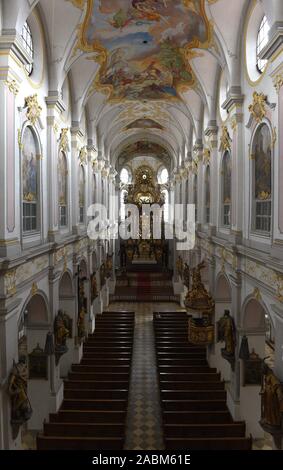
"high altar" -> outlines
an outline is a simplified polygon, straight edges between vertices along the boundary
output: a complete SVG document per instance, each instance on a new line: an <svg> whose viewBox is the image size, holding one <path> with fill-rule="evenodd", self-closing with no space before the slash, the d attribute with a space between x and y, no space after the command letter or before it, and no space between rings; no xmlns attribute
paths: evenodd
<svg viewBox="0 0 283 470"><path fill-rule="evenodd" d="M128 185L128 193L125 199L125 204L133 204L137 206L139 210L140 219L139 226L138 240L128 240L126 244L127 256L132 263L150 263L154 264L161 263L167 249L167 244L164 238L164 213L161 212L160 222L161 232L161 239L154 239L153 228L153 213L148 212L149 215L146 215L143 210L144 206L156 204L162 208L165 203L164 195L161 190L161 186L157 182L157 176L152 168L148 166L141 166L136 171L134 177L134 184ZM143 229L147 234L146 239L143 239Z"/></svg>

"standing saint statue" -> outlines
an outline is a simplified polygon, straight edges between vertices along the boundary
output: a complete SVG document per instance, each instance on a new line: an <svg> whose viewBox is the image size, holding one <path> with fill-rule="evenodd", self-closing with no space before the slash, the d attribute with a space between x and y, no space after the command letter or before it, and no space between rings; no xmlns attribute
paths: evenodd
<svg viewBox="0 0 283 470"><path fill-rule="evenodd" d="M30 419L32 414L32 410L30 402L27 393L28 375L28 371L26 363L24 358L20 358L18 365L14 361L12 370L9 378L8 393L10 397L11 401L11 424L17 427L21 425Z"/></svg>

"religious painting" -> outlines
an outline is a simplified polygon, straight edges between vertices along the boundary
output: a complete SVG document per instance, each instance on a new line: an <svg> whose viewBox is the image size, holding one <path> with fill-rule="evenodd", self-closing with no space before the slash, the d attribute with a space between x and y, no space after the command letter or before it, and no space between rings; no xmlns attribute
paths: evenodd
<svg viewBox="0 0 283 470"><path fill-rule="evenodd" d="M48 371L47 356L43 350L38 344L36 348L29 354L28 359L29 379L42 379L47 380L48 378Z"/></svg>
<svg viewBox="0 0 283 470"><path fill-rule="evenodd" d="M155 121L151 119L138 119L126 127L126 130L137 129L155 129L162 130L165 128Z"/></svg>
<svg viewBox="0 0 283 470"><path fill-rule="evenodd" d="M259 358L254 358L244 361L244 371L243 384L244 386L251 385L261 385L262 379L262 372L263 360L258 357Z"/></svg>
<svg viewBox="0 0 283 470"><path fill-rule="evenodd" d="M28 202L32 202L37 201L37 194L38 190L37 185L37 151L35 139L32 131L28 126L24 133L23 140L22 163L22 176L23 196L23 200Z"/></svg>
<svg viewBox="0 0 283 470"><path fill-rule="evenodd" d="M260 127L256 133L253 146L253 150L255 165L255 198L263 201L271 199L272 187L272 173L271 150L271 135L268 126L265 124Z"/></svg>
<svg viewBox="0 0 283 470"><path fill-rule="evenodd" d="M149 155L157 156L160 158L168 159L169 156L167 150L162 147L158 144L152 142L146 141L139 141L135 143L128 145L123 151L120 156L120 158L124 158L142 156L151 156Z"/></svg>
<svg viewBox="0 0 283 470"><path fill-rule="evenodd" d="M88 0L85 18L80 28L78 48L86 52L93 52L97 54L94 58L100 65L100 69L96 78L96 85L97 89L109 95L110 100L114 101L129 100L153 100L176 99L180 98L180 93L195 85L195 78L189 61L194 55L193 49L200 48L208 48L211 42L212 28L205 11L205 0L127 0Z"/></svg>
<svg viewBox="0 0 283 470"><path fill-rule="evenodd" d="M229 152L227 152L224 154L222 166L223 182L223 200L224 204L231 204L231 190L232 178L232 174L231 163L232 165L231 158Z"/></svg>
<svg viewBox="0 0 283 470"><path fill-rule="evenodd" d="M64 207L67 203L67 173L68 175L66 158L63 152L60 152L58 160L58 189L59 205Z"/></svg>

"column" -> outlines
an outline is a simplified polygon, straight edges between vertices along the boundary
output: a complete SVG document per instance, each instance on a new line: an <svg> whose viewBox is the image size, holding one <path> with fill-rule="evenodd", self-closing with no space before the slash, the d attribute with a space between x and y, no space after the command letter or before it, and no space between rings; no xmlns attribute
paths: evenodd
<svg viewBox="0 0 283 470"><path fill-rule="evenodd" d="M16 116L16 98L19 91L20 79L16 72L11 69L9 51L6 55L1 56L0 65L0 104L1 108L0 119L0 198L1 202L0 209L0 257L17 256L20 252L20 237L21 227L20 206L21 196L20 192L19 157L19 145L16 145L16 131L17 127Z"/></svg>

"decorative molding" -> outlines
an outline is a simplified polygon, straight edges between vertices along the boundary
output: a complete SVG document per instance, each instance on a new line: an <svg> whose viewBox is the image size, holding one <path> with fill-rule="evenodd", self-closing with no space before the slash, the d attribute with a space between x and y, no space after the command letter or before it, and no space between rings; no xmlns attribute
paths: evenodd
<svg viewBox="0 0 283 470"><path fill-rule="evenodd" d="M261 123L264 118L265 117L267 112L266 109L267 100L267 96L262 93L253 92L253 102L249 107L249 111L250 113L256 121L257 123Z"/></svg>
<svg viewBox="0 0 283 470"><path fill-rule="evenodd" d="M6 80L4 83L8 88L10 92L17 96L19 92L19 86L15 80Z"/></svg>
<svg viewBox="0 0 283 470"><path fill-rule="evenodd" d="M25 108L27 108L27 112L26 115L27 119L31 122L32 125L35 125L37 121L40 117L42 111L42 107L39 105L38 100L38 96L36 93L35 95L25 98Z"/></svg>
<svg viewBox="0 0 283 470"><path fill-rule="evenodd" d="M11 296L16 294L17 290L16 289L16 271L14 268L14 270L7 272L4 277L5 291L6 295L7 295Z"/></svg>
<svg viewBox="0 0 283 470"><path fill-rule="evenodd" d="M277 129L278 128L274 127L272 129L272 148L274 148L277 141Z"/></svg>
<svg viewBox="0 0 283 470"><path fill-rule="evenodd" d="M23 147L22 138L22 134L21 129L18 129L18 145L20 150L23 151L24 145Z"/></svg>

